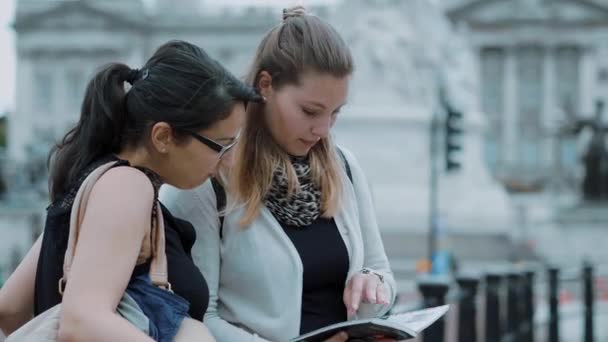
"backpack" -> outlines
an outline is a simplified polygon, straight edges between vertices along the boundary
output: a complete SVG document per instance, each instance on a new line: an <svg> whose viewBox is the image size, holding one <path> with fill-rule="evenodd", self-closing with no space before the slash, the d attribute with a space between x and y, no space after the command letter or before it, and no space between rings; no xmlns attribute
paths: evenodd
<svg viewBox="0 0 608 342"><path fill-rule="evenodd" d="M226 206L226 193L224 188L222 184L215 178L211 178L211 182L216 196L216 205L219 217L220 224L219 229L219 233L220 239L223 239L223 228L224 216L222 213ZM352 174L349 164L342 150L338 148L338 153L343 162L346 173L351 183L353 183Z"/></svg>

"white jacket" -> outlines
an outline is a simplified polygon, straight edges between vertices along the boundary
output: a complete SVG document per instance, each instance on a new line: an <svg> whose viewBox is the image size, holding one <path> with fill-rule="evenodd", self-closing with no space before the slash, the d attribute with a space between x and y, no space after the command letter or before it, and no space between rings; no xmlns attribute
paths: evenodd
<svg viewBox="0 0 608 342"><path fill-rule="evenodd" d="M220 239L216 198L210 180L195 189L184 191L165 185L161 191L161 200L175 216L188 220L195 226L197 237L192 253L195 264L199 267L208 282L210 299L204 322L218 341L286 341L299 335L300 328L303 267L299 254L281 226L267 208L263 207L258 217L245 229L237 224L245 210L238 208L226 214L223 229L223 238ZM357 313L358 318L376 317L386 313L394 301L396 290L394 281L379 233L369 188L358 162L348 150L342 149L351 169L353 181L343 172L344 197L341 208L335 217L335 221L347 248L350 262L347 280L363 268L369 268L383 275L390 300L390 305L361 304Z"/></svg>

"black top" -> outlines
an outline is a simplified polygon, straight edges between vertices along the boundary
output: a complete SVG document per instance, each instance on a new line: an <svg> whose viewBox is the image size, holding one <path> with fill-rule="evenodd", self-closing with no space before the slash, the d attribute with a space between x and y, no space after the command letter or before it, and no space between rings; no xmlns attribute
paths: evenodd
<svg viewBox="0 0 608 342"><path fill-rule="evenodd" d="M293 243L299 254L303 265L303 285L300 334L304 334L331 324L346 321L347 317L346 307L343 301L343 294L349 266L349 257L346 247L333 218L329 219L319 217L311 225L304 227L295 227L281 223L282 227Z"/></svg>
<svg viewBox="0 0 608 342"><path fill-rule="evenodd" d="M48 207L43 239L37 269L35 283L34 314L38 315L61 302L61 297L58 291L58 282L63 274L63 264L69 233L70 214L74 198L80 186L88 174L101 165L112 160L118 161L117 166L129 166L128 161L118 159L114 156L108 156L95 162L84 171L75 184L73 184ZM191 304L189 313L192 318L202 321L208 305L209 295L207 284L202 274L192 261L191 250L196 238L195 230L189 222L173 217L166 207L161 205L165 223L166 252L168 267L168 279L172 286L173 291L185 299ZM139 168L149 177L155 188L156 194L161 184L160 179L153 171L147 169ZM138 274L148 269L149 263L135 267L134 274Z"/></svg>

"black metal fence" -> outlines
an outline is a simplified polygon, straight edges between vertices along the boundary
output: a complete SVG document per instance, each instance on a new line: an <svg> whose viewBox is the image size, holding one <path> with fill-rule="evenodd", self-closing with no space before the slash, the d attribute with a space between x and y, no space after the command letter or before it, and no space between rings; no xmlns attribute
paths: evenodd
<svg viewBox="0 0 608 342"><path fill-rule="evenodd" d="M455 315L456 323L451 325L455 327L447 333L445 317L424 331L420 340L426 342L445 342L449 341L468 342L527 342L540 341L555 342L560 341L560 288L561 284L577 282L582 286L582 317L581 336L574 341L599 342L594 336L596 292L594 285L594 266L585 262L573 276L564 277L560 275L560 269L555 267L527 269L515 268L505 271L488 272L482 275L458 275L454 279L425 277L418 280L418 287L423 299L423 307L430 307L454 302ZM534 313L539 309L539 305L548 305L548 324L535 325ZM540 300L534 290L546 286L546 300Z"/></svg>

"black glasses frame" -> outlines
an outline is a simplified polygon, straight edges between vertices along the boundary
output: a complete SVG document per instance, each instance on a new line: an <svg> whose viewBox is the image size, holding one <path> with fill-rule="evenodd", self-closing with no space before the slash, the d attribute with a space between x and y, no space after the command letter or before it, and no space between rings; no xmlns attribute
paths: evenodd
<svg viewBox="0 0 608 342"><path fill-rule="evenodd" d="M227 145L223 145L211 139L201 135L195 132L187 130L184 130L184 132L190 135L200 142L202 143L217 153L218 153L220 158L237 144L239 140L240 132L238 133L233 142Z"/></svg>

